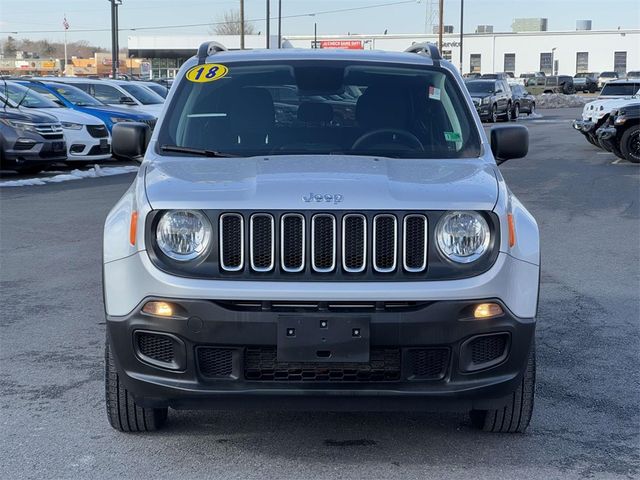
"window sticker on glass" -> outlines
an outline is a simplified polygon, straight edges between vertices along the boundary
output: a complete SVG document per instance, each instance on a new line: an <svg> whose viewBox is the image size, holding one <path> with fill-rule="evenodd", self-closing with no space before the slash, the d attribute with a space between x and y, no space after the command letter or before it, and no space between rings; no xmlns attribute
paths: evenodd
<svg viewBox="0 0 640 480"><path fill-rule="evenodd" d="M202 83L215 81L220 79L227 75L229 69L225 66L220 64L204 64L202 65L198 65L188 70L186 74L186 79L192 82Z"/></svg>
<svg viewBox="0 0 640 480"><path fill-rule="evenodd" d="M456 132L444 132L445 140L449 142L457 142L461 141L461 137L460 133Z"/></svg>
<svg viewBox="0 0 640 480"><path fill-rule="evenodd" d="M441 91L440 89L433 86L429 86L428 98L431 99L440 101L441 97Z"/></svg>

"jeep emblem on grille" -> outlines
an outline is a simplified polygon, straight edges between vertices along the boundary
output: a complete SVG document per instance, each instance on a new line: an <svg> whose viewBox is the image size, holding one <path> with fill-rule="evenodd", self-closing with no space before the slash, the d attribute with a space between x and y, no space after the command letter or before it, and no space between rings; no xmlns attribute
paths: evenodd
<svg viewBox="0 0 640 480"><path fill-rule="evenodd" d="M337 204L343 201L343 194L319 194L311 192L307 195L302 197L305 202L310 203L314 202L321 203L330 203Z"/></svg>

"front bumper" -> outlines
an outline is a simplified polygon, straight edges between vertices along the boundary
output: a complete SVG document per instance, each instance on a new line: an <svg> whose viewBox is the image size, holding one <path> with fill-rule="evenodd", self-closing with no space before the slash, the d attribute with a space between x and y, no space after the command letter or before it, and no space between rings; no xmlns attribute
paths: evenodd
<svg viewBox="0 0 640 480"><path fill-rule="evenodd" d="M3 161L3 166L7 167L12 166L17 166L42 165L66 160L67 156L67 152L66 145L64 140L45 140L32 138L27 135L23 135L12 142L6 140L4 144Z"/></svg>
<svg viewBox="0 0 640 480"><path fill-rule="evenodd" d="M596 124L589 120L577 119L572 122L573 128L579 131L584 134L588 134L592 132L595 128Z"/></svg>
<svg viewBox="0 0 640 480"><path fill-rule="evenodd" d="M141 302L131 314L123 317L107 317L107 330L111 349L121 381L140 405L149 407L198 408L253 408L353 410L440 409L453 410L497 408L517 388L533 341L535 326L535 319L515 317L498 299L488 299L503 305L504 316L478 321L468 314L479 300L440 301L428 302L398 312L381 306L365 311L333 310L328 306L311 311L279 309L276 303L265 302L263 308L253 309L236 302L161 298L176 304L182 311L181 318L163 318L141 313L141 308L151 297ZM367 318L372 367L374 351L382 349L395 355L393 375L378 380L350 381L323 380L319 377L295 377L299 365L273 363L278 337L278 324L282 319L316 323L320 321L343 322L356 318ZM153 364L141 353L135 332L170 334L175 342L176 370L170 370ZM487 334L497 334L506 340L503 354L485 368L472 368L468 366L470 340ZM442 372L426 377L416 374L416 356L418 351L446 352L446 357L440 357ZM204 370L200 353L204 347L229 354L225 375L212 376ZM268 357L260 368L294 370L293 377L256 377L256 358ZM331 364L305 364L308 372L324 372ZM359 369L362 365L333 365L334 369ZM420 365L428 370L429 357L427 353Z"/></svg>
<svg viewBox="0 0 640 480"><path fill-rule="evenodd" d="M79 130L64 129L68 150L67 162L80 161L94 161L103 160L111 158L111 144L110 137L97 138L90 135L86 126Z"/></svg>
<svg viewBox="0 0 640 480"><path fill-rule="evenodd" d="M475 104L476 110L478 114L482 120L486 120L491 118L491 105L489 104Z"/></svg>

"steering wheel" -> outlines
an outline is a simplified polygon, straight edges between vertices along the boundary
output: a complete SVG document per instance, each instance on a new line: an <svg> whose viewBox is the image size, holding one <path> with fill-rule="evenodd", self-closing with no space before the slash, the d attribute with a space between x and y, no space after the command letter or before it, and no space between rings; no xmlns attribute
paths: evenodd
<svg viewBox="0 0 640 480"><path fill-rule="evenodd" d="M396 143L398 142L414 150L419 150L424 151L424 147L420 140L413 134L405 130L388 128L383 128L379 129L373 130L362 135L355 141L351 148L353 150L364 149L377 143ZM386 136L392 137L384 139L379 137L385 137Z"/></svg>

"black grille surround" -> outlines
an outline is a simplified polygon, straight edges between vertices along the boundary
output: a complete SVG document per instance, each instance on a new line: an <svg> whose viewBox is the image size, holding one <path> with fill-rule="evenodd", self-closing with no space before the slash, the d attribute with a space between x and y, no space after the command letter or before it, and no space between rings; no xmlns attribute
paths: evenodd
<svg viewBox="0 0 640 480"><path fill-rule="evenodd" d="M155 230L163 210L149 212L146 224L147 251L153 264L166 273L187 278L264 281L339 281L343 282L448 280L472 277L488 271L495 262L499 252L500 226L498 217L493 212L481 211L491 230L491 239L488 250L479 260L470 264L457 264L445 258L439 251L434 237L436 226L445 211L417 211L285 210L281 211L239 210L233 211L203 210L215 230L207 256L184 262L175 261L163 255L156 243ZM251 217L258 214L273 219L273 267L269 269L251 268ZM261 267L270 259L271 249L262 244ZM376 227L379 242L374 253L374 219L380 218ZM383 237L393 231L397 232L395 243ZM262 226L260 239L268 238L269 229ZM366 239L358 241L361 227L366 231ZM426 231L426 247L421 243ZM315 233L313 218L317 218ZM319 242L312 250L314 240ZM364 258L364 269L360 264Z"/></svg>
<svg viewBox="0 0 640 480"><path fill-rule="evenodd" d="M108 137L108 131L105 125L87 125L87 130L90 135L95 138L104 138Z"/></svg>

